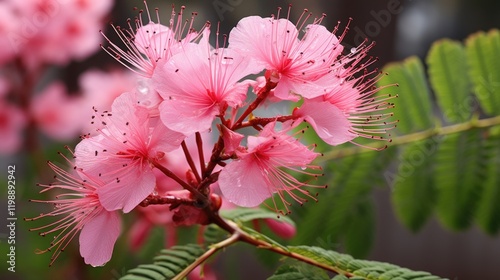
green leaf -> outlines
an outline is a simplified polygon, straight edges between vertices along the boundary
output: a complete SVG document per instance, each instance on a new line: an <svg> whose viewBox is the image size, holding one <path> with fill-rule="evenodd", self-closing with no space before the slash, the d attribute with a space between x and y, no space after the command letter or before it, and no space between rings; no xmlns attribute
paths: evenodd
<svg viewBox="0 0 500 280"><path fill-rule="evenodd" d="M479 226L487 233L493 235L498 233L500 229L500 150L500 135L492 135L486 141L486 151L490 156L487 160L487 176L483 186L484 190L480 199L476 215L476 220Z"/></svg>
<svg viewBox="0 0 500 280"><path fill-rule="evenodd" d="M288 223L294 226L296 225L291 218L287 216L277 215L276 212L261 208L235 208L237 209L225 210L220 211L220 215L225 218L237 222L242 223L247 222L258 219L273 219L279 221Z"/></svg>
<svg viewBox="0 0 500 280"><path fill-rule="evenodd" d="M426 222L433 212L436 193L433 179L433 169L435 152L439 144L439 138L433 138L417 142L406 147L400 156L397 176L393 177L394 181L392 200L396 215L403 224L413 231L418 231Z"/></svg>
<svg viewBox="0 0 500 280"><path fill-rule="evenodd" d="M268 280L329 280L329 278L325 271L315 267L306 266L305 264L298 264L294 265L284 265L279 267L273 276L269 277Z"/></svg>
<svg viewBox="0 0 500 280"><path fill-rule="evenodd" d="M308 258L314 261L330 267L332 271L336 271L341 275L347 276L351 279L382 280L392 279L403 280L409 279L414 280L438 280L443 278L434 276L427 272L418 271L414 271L391 264L380 262L354 259L352 256L345 254L341 254L334 251L324 249L319 247L301 246L288 246L289 250L294 253ZM333 279L346 279L339 276L339 277ZM289 278L281 278L285 280Z"/></svg>
<svg viewBox="0 0 500 280"><path fill-rule="evenodd" d="M229 237L229 233L221 229L221 228L214 224L210 224L205 228L203 237L204 239L204 244L209 245L217 243Z"/></svg>
<svg viewBox="0 0 500 280"><path fill-rule="evenodd" d="M188 245L174 246L169 249L165 249L161 250L159 255L154 258L153 264L143 264L134 269L130 269L125 276L121 277L122 280L133 280L170 279L179 274L205 252L205 249L199 245L195 244L186 244Z"/></svg>
<svg viewBox="0 0 500 280"><path fill-rule="evenodd" d="M500 64L498 63L500 60L500 31L495 29L487 33L483 32L479 32L469 36L466 40L466 47L467 59L470 66L469 73L474 86L474 92L485 112L490 115L500 115Z"/></svg>
<svg viewBox="0 0 500 280"><path fill-rule="evenodd" d="M470 224L477 206L478 201L482 191L482 183L486 175L485 172L487 167L485 159L487 156L483 148L483 144L482 135L483 131L477 129L462 133L449 135L443 139L438 149L435 161L435 184L437 192L437 203L436 208L439 219L447 227L454 230L462 230L467 228Z"/></svg>
<svg viewBox="0 0 500 280"><path fill-rule="evenodd" d="M257 239L262 240L267 242L273 246L278 247L286 251L288 251L287 247L283 245L269 237L251 228L247 227L242 227L243 230L248 233L252 236Z"/></svg>
<svg viewBox="0 0 500 280"><path fill-rule="evenodd" d="M382 69L383 72L387 72L388 76L384 77L378 82L378 86L386 88L381 89L380 94L393 94L395 90L391 87L387 88L387 85L395 84L399 84L399 89L397 89L399 96L394 102L396 107L392 110L399 121L397 128L398 132L404 134L417 131L425 130L434 126L434 122L430 95L426 80L424 68L421 61L418 57L410 57L400 63L393 63L389 64Z"/></svg>
<svg viewBox="0 0 500 280"><path fill-rule="evenodd" d="M433 44L427 57L428 69L430 83L435 93L445 119L453 123L467 121L471 116L473 107L470 104L470 99L469 80L467 70L467 61L464 46L459 42L446 39L437 41Z"/></svg>

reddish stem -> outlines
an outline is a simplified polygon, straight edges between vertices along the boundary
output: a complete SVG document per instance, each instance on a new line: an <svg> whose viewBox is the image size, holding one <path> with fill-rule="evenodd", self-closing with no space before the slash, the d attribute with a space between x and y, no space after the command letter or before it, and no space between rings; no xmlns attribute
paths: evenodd
<svg viewBox="0 0 500 280"><path fill-rule="evenodd" d="M235 123L231 126L230 130L236 130L240 128L242 124L243 121L256 109L268 96L272 89L273 90L277 85L277 83L271 82L268 78L266 84L263 88L261 88L257 94L257 98L250 104L244 112Z"/></svg>
<svg viewBox="0 0 500 280"><path fill-rule="evenodd" d="M196 178L197 182L199 183L201 182L201 178L198 172L194 162L187 146L184 140L181 144L181 145L187 161Z"/></svg>

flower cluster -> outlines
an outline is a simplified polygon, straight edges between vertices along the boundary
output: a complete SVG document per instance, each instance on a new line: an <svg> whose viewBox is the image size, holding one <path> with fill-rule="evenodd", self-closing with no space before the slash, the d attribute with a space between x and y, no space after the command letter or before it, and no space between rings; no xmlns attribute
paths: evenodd
<svg viewBox="0 0 500 280"><path fill-rule="evenodd" d="M198 31L193 29L194 14L188 22L183 20L184 7L177 13L173 10L167 25L154 21L146 8L146 23L141 10L139 18L129 21L127 28L113 27L125 46L111 42L103 48L121 63L141 77L141 87L134 93L124 93L115 99L110 110L96 110L92 119L95 129L82 137L74 152L76 178L48 187L74 191L74 197L56 201L57 208L49 216L69 214L47 232L60 231L53 246L62 249L80 228L81 254L89 264L101 265L110 259L115 235L108 238L104 251L97 255L90 253L89 244L96 232L112 226L114 234L118 227L116 214L167 204L171 207L155 209L153 215L169 212L167 219L178 225L206 224L216 221L219 208L224 202L244 207L254 207L267 203L279 213L288 214L291 201L301 203L316 199L309 189L327 187L312 182L321 174L320 167L312 163L321 154L314 151L315 146L301 143L302 123L308 123L323 141L333 146L348 142L354 143L358 137L390 141L383 136L394 124L386 120L392 115L383 111L393 107L389 96L378 96L375 84L380 77L376 70L367 70L375 60L367 55L373 44L365 44L346 51L341 43L345 33L337 35L338 26L331 32L321 24L323 17L313 18L306 9L296 24L279 14L265 18L253 16L242 19L227 37L220 38L217 30L215 47L210 44L211 25L207 23ZM257 111L266 103L291 102L289 114L260 117ZM70 176L52 165L60 176ZM206 145L213 140L212 148Z"/></svg>
<svg viewBox="0 0 500 280"><path fill-rule="evenodd" d="M82 132L85 116L91 111L86 104L103 105L110 106L112 101L96 100L94 93L90 94L84 89L79 94L68 90L62 81L54 80L54 67L64 67L74 60L80 61L87 58L99 50L99 43L103 40L98 31L102 26L113 5L113 0L94 1L90 0L5 0L0 2L0 136L0 155L14 153L22 149L36 154L39 144L36 140L38 132L58 141L74 140ZM121 87L120 93L135 86L128 76L128 82L120 81ZM96 83L82 75L80 84L83 89L90 83ZM106 95L114 99L112 91L107 90ZM108 78L108 84L115 85ZM112 74L104 74L108 76L117 76ZM127 73L119 76L126 77Z"/></svg>

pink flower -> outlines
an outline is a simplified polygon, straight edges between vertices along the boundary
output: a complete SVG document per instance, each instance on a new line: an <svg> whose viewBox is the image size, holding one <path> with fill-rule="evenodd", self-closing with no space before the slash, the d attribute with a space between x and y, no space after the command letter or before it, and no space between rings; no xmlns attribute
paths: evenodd
<svg viewBox="0 0 500 280"><path fill-rule="evenodd" d="M343 48L340 44L340 39L320 24L323 17L315 20L312 24L304 26L311 15L306 11L301 15L302 22L297 27L287 19L273 18L263 18L256 16L244 17L231 32L229 38L229 48L236 50L244 55L250 56L259 62L262 67L271 72L272 76L278 84L274 91L274 95L283 100L299 100L298 95L307 98L313 98L324 93L329 88L328 80L323 79L330 71L332 66L337 63L337 58L341 53ZM298 29L306 29L301 37Z"/></svg>
<svg viewBox="0 0 500 280"><path fill-rule="evenodd" d="M233 161L226 165L219 175L219 184L222 194L231 202L237 205L245 207L253 207L257 206L276 192L287 207L288 202L286 202L285 193L300 203L302 203L307 200L293 193L296 191L306 196L310 196L307 191L300 189L305 186L312 186L307 183L300 182L285 170L307 174L302 169L319 167L309 165L318 155L299 142L298 140L286 134L286 130L278 132L274 131L275 123L270 123L263 128L258 136L248 136L248 150L244 153L239 153L239 159Z"/></svg>
<svg viewBox="0 0 500 280"><path fill-rule="evenodd" d="M178 243L176 226L179 225L172 219L175 214L181 223L193 222L185 218L179 217L182 213L176 209L168 211L168 206L164 205L150 205L146 207L137 207L138 213L138 218L131 228L129 236L129 241L133 249L138 249L146 240L151 229L156 226L160 226L164 227L166 232L165 243L168 248ZM156 177L156 185L154 193L160 196L171 196L187 198L186 193L178 183L155 168L153 171ZM187 173L190 168L186 161L185 155L181 147L166 154L159 162L163 166L167 168L180 178L185 178ZM209 158L213 143L210 134L206 133L201 135L203 146L204 158ZM198 148L194 137L187 137L185 141L189 151L194 151ZM199 153L192 153L191 155L195 163L200 162ZM199 171L200 166L196 165ZM177 193L175 191L182 191Z"/></svg>
<svg viewBox="0 0 500 280"><path fill-rule="evenodd" d="M110 11L113 0L100 1L78 0L59 1L55 0L32 0L22 1L8 0L11 10L20 20L15 31L11 32L10 37L11 44L18 55L30 69L36 68L45 63L63 65L74 59L82 60L98 50L102 38L96 30L100 30L105 15Z"/></svg>
<svg viewBox="0 0 500 280"><path fill-rule="evenodd" d="M49 185L40 185L45 188L40 192L55 190L61 190L63 193L57 195L54 200L43 201L37 200L32 201L55 205L55 209L50 212L31 219L24 219L30 221L46 217L59 217L59 220L44 226L32 229L29 231L42 231L39 235L57 234L48 249L41 251L37 253L44 253L48 251L53 251L50 266L65 249L73 238L81 231L79 236L80 252L86 263L95 266L101 266L110 260L113 250L114 245L121 231L121 224L119 216L116 211L110 212L104 209L99 200L97 190L105 186L102 181L77 169L74 175L70 174L61 168L50 162L49 166L53 169L56 174L57 182Z"/></svg>
<svg viewBox="0 0 500 280"><path fill-rule="evenodd" d="M131 73L127 71L112 70L104 72L104 71L93 69L85 72L79 77L79 83L82 94L90 112L92 107L100 111L111 110L111 106L114 100L124 92L133 92L137 84L137 78Z"/></svg>
<svg viewBox="0 0 500 280"><path fill-rule="evenodd" d="M53 139L64 141L74 139L80 134L85 115L84 111L83 100L78 97L71 97L66 93L66 89L62 83L56 82L47 87L44 91L34 97L31 104L31 113L33 118L42 132Z"/></svg>
<svg viewBox="0 0 500 280"><path fill-rule="evenodd" d="M14 39L18 34L18 26L20 23L19 19L16 17L11 8L9 3L1 1L0 4L0 54L0 65L12 60L20 50L16 47Z"/></svg>
<svg viewBox="0 0 500 280"><path fill-rule="evenodd" d="M183 50L184 45L199 38L198 33L193 30L194 13L188 27L186 26L183 17L184 6L182 6L180 11L177 15L173 6L169 26L162 25L159 20L159 12L156 8L156 15L158 23L152 21L149 9L146 4L146 9L148 20L146 24L143 23L142 14L142 10L133 23L128 22L128 30L113 25L115 31L125 45L125 50L115 44L103 34L110 46L103 49L109 54L126 67L137 74L147 78L151 77L159 62L166 61L175 54Z"/></svg>
<svg viewBox="0 0 500 280"><path fill-rule="evenodd" d="M160 105L160 116L165 125L171 129L189 135L195 132L203 132L209 130L216 116L224 116L228 106L234 108L240 107L245 99L249 83L239 81L246 76L255 72L249 58L240 55L235 51L223 48L219 48L212 51L205 45L192 44L182 52L174 56L168 61L156 69L152 79L154 88L160 93L164 100Z"/></svg>
<svg viewBox="0 0 500 280"><path fill-rule="evenodd" d="M137 105L132 93L125 93L116 99L112 106L112 112L103 112L101 116L97 118L106 127L99 130L100 134L92 137L84 138L76 147L75 153L76 157L76 165L81 168L87 173L98 176L105 182L106 186L98 190L99 198L104 207L109 211L121 209L126 213L134 208L154 190L156 179L152 171L153 167L152 161L162 160L166 153L179 147L185 135L169 130L161 122L150 119L147 109Z"/></svg>
<svg viewBox="0 0 500 280"><path fill-rule="evenodd" d="M21 110L14 106L8 104L2 99L0 99L0 138L2 139L0 142L0 154L8 154L16 152L20 148L23 139L21 133L24 128L26 124L26 118L24 114Z"/></svg>
<svg viewBox="0 0 500 280"><path fill-rule="evenodd" d="M81 89L82 99L83 115L81 118L84 122L81 132L87 133L88 131L95 130L96 124L91 124L91 118L94 113L94 110L103 111L110 111L113 101L124 92L134 92L137 85L137 77L128 71L124 71L114 70L106 72L99 70L93 69L85 72L79 77L79 84Z"/></svg>
<svg viewBox="0 0 500 280"><path fill-rule="evenodd" d="M366 73L358 78L354 78L353 74L361 69L359 68L348 69L343 73L330 78L338 81L336 86L325 94L316 98L310 100L306 99L301 107L294 110L293 114L296 118L305 120L313 127L320 138L327 143L331 145L338 145L347 142L358 144L352 141L358 137L387 141L391 139L381 136L391 129L397 121L386 121L394 114L383 111L394 107L393 103L388 102L395 96L373 96L380 90L374 86L379 77L371 78L367 78L371 73ZM360 68L364 69L365 65Z"/></svg>

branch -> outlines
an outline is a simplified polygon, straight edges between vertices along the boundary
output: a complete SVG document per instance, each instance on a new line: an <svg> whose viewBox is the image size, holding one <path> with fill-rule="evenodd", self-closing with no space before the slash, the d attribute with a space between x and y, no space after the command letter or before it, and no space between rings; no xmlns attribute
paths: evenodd
<svg viewBox="0 0 500 280"><path fill-rule="evenodd" d="M443 136L457 133L477 128L485 128L500 125L500 115L495 117L478 120L476 117L467 122L443 127L436 127L422 131L397 137L393 138L390 146L395 146L402 145L426 139L436 136ZM361 148L356 146L342 149L335 149L325 153L321 160L326 161L334 159L342 158L353 155L371 151L372 150ZM384 145L380 145L381 148Z"/></svg>
<svg viewBox="0 0 500 280"><path fill-rule="evenodd" d="M187 267L179 274L173 278L171 279L176 280L180 280L185 278L192 271L197 267L203 263L218 251L233 244L234 243L239 240L240 236L240 232L235 231L229 238L222 241L216 244L211 245L209 250L202 255Z"/></svg>

